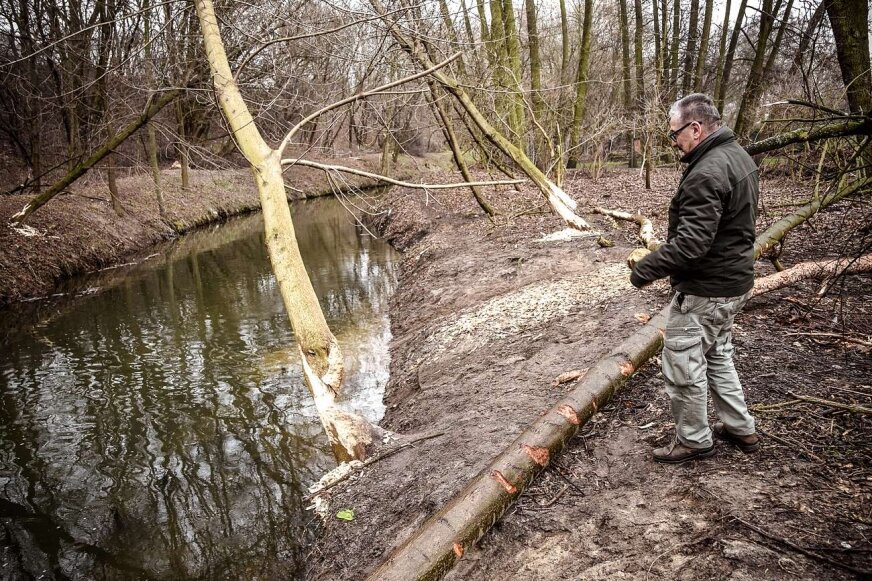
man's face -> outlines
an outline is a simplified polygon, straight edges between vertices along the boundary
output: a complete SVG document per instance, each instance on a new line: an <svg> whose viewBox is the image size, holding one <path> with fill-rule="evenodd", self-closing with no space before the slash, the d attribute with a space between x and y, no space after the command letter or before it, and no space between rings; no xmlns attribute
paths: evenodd
<svg viewBox="0 0 872 581"><path fill-rule="evenodd" d="M669 119L670 137L672 142L672 146L678 149L685 155L694 149L702 139L702 127L697 121L683 121L679 116L674 116Z"/></svg>

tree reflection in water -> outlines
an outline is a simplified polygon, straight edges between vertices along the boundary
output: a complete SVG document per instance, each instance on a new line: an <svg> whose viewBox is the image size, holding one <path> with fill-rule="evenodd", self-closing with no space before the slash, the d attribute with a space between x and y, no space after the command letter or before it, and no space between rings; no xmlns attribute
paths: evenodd
<svg viewBox="0 0 872 581"><path fill-rule="evenodd" d="M6 338L0 364L0 578L214 578L291 578L300 570L308 534L301 490L333 466L332 454L300 376L292 334L265 254L260 216L251 216L173 243L147 262L123 272L115 270L79 283L104 290L50 310L42 305L36 323L0 331ZM357 230L350 216L332 199L295 204L294 213L301 249L329 322L344 348L349 376L347 402L376 422L382 415L381 392L387 379L387 301L395 283L394 251Z"/></svg>

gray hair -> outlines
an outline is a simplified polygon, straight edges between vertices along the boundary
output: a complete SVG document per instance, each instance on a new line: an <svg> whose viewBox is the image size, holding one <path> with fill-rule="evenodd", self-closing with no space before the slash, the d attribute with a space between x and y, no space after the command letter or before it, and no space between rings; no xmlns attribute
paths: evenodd
<svg viewBox="0 0 872 581"><path fill-rule="evenodd" d="M718 128L721 124L721 117L711 97L702 93L694 93L684 97L673 104L670 109L669 114L669 118L676 117L682 122L688 122L695 121L710 129Z"/></svg>

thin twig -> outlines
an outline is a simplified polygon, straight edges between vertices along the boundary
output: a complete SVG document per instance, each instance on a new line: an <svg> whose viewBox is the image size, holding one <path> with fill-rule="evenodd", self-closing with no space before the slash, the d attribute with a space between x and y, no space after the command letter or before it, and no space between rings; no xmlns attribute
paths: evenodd
<svg viewBox="0 0 872 581"><path fill-rule="evenodd" d="M859 339L836 333L818 332L793 332L789 333L785 333L785 336L798 336L821 337L825 337L836 338L848 342L868 347L872 347L872 342Z"/></svg>
<svg viewBox="0 0 872 581"><path fill-rule="evenodd" d="M791 448L798 448L801 453L816 462L823 464L827 463L819 457L804 448L801 444L787 440L773 434L767 432L760 428L756 430L764 436Z"/></svg>
<svg viewBox="0 0 872 581"><path fill-rule="evenodd" d="M296 124L287 134L276 151L278 156L281 157L286 147L297 132L305 125L314 119L329 111L352 102L356 100L381 93L391 88L417 79L428 75L446 66L461 56L462 52L457 52L441 62L421 72L385 84L373 89L361 92L330 104L320 109L309 115Z"/></svg>
<svg viewBox="0 0 872 581"><path fill-rule="evenodd" d="M854 413L869 415L872 415L872 409L853 404L847 404L819 398L812 396L800 395L790 392L788 392L791 397L807 402L848 411Z"/></svg>
<svg viewBox="0 0 872 581"><path fill-rule="evenodd" d="M350 471L334 481L324 486L318 490L302 498L307 502L317 496L349 478L353 474L360 471L364 468L389 457L400 451L410 447L419 442L430 439L442 436L445 432L438 432L424 435L408 441L400 445L385 451L375 456L364 461L359 469Z"/></svg>

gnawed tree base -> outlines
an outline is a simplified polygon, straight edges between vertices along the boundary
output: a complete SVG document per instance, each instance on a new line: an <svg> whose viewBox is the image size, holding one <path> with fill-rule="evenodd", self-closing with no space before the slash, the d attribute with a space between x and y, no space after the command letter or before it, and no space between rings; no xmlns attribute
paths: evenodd
<svg viewBox="0 0 872 581"><path fill-rule="evenodd" d="M848 274L856 274L866 272L872 272L872 254L868 254L855 259L843 258L830 260L802 262L782 271L756 280L753 292L753 297L792 285L804 280L817 280L821 281Z"/></svg>

